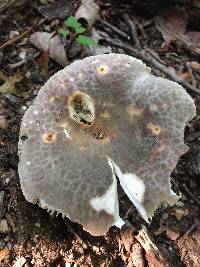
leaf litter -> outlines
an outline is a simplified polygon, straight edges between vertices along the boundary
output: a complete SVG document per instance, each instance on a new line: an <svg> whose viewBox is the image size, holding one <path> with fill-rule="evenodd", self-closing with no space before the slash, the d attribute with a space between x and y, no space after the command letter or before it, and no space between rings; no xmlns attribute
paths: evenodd
<svg viewBox="0 0 200 267"><path fill-rule="evenodd" d="M184 8L175 7L175 8L162 12L161 14L155 17L155 24L156 28L160 31L165 42L168 44L174 40L180 40L185 43L192 47L198 53L200 53L200 44L199 46L200 38L200 31L191 31L187 30L188 22L188 16Z"/></svg>
<svg viewBox="0 0 200 267"><path fill-rule="evenodd" d="M17 93L16 88L16 83L22 80L23 77L21 73L18 70L14 75L10 76L7 76L0 71L0 81L3 81L3 83L0 87L0 93L10 93L15 94Z"/></svg>
<svg viewBox="0 0 200 267"><path fill-rule="evenodd" d="M66 66L68 63L67 54L66 56L65 48L65 44L62 40L61 36L60 36L54 32L51 33L38 31L38 32L33 33L30 37L29 40L32 44L42 51L47 53L48 52L50 57L62 66Z"/></svg>

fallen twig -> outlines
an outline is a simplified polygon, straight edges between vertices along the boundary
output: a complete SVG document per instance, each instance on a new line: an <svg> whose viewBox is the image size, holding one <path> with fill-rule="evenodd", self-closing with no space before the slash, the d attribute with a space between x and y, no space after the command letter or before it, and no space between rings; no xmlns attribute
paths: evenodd
<svg viewBox="0 0 200 267"><path fill-rule="evenodd" d="M1 220L4 214L5 206L4 202L5 192L4 191L0 191L0 220Z"/></svg>
<svg viewBox="0 0 200 267"><path fill-rule="evenodd" d="M135 25L133 21L132 21L128 15L129 14L124 14L123 17L128 26L129 26L130 30L131 39L137 49L141 49L140 41L139 40Z"/></svg>
<svg viewBox="0 0 200 267"><path fill-rule="evenodd" d="M104 26L110 29L119 36L128 40L130 40L130 37L124 32L120 30L120 29L106 21L102 19L99 19L98 22L99 22Z"/></svg>
<svg viewBox="0 0 200 267"><path fill-rule="evenodd" d="M150 55L147 51L143 50L137 50L137 49L130 46L131 45L121 43L109 38L103 38L104 41L109 44L122 49L126 51L128 54L140 59L146 63L153 66L155 68L159 70L168 77L172 80L178 83L187 89L195 92L199 94L200 94L200 89L197 88L193 86L189 83L184 80L180 77L170 71L167 67L160 63Z"/></svg>
<svg viewBox="0 0 200 267"><path fill-rule="evenodd" d="M87 249L88 248L88 244L84 241L83 240L74 230L71 225L66 221L68 220L64 220L65 222L65 223L70 231L70 232L74 234L74 235L77 239L82 245L84 249Z"/></svg>
<svg viewBox="0 0 200 267"><path fill-rule="evenodd" d="M154 66L154 67L158 69L167 76L174 81L178 83L187 89L195 92L199 94L200 92L200 90L199 89L195 87L191 84L184 80L182 78L175 74L170 71L167 67L160 63L151 56L149 55L147 55L146 61L144 57L143 60Z"/></svg>
<svg viewBox="0 0 200 267"><path fill-rule="evenodd" d="M196 220L188 229L185 234L187 236L191 234L194 230L195 229L199 226L199 224Z"/></svg>
<svg viewBox="0 0 200 267"><path fill-rule="evenodd" d="M7 46L15 43L22 39L32 31L33 27L32 27L28 29L19 35L7 41L7 42L0 46L0 50L6 47Z"/></svg>
<svg viewBox="0 0 200 267"><path fill-rule="evenodd" d="M28 57L25 59L15 63L9 64L8 65L10 69L14 69L19 67L23 65L28 61L31 59L35 59L42 53L39 51L37 52L33 55Z"/></svg>
<svg viewBox="0 0 200 267"><path fill-rule="evenodd" d="M150 234L145 226L143 224L142 228L137 235L135 235L136 240L138 241L145 251L146 253L146 257L149 265L147 266L162 267L169 267L170 265L163 257L161 254L161 253L151 237Z"/></svg>
<svg viewBox="0 0 200 267"><path fill-rule="evenodd" d="M186 185L184 182L182 186L185 191L196 203L200 208L200 200L197 199L194 195L189 189Z"/></svg>
<svg viewBox="0 0 200 267"><path fill-rule="evenodd" d="M45 19L41 20L37 25L37 23L28 29L23 32L19 35L9 40L5 43L0 46L0 50L4 48L9 45L11 45L19 41L29 34L36 26L39 26L46 20Z"/></svg>
<svg viewBox="0 0 200 267"><path fill-rule="evenodd" d="M148 230L145 226L146 225L142 225L142 229L138 230L135 228L129 220L125 220L126 225L132 230L135 238L142 247L146 253L146 255L145 255L149 265L147 266L158 267L170 267L170 265L163 256L154 242Z"/></svg>
<svg viewBox="0 0 200 267"><path fill-rule="evenodd" d="M183 44L185 49L189 52L192 53L198 57L200 57L200 48L199 44L191 42L182 34L180 34L176 33L178 34L173 34L175 37L176 38Z"/></svg>

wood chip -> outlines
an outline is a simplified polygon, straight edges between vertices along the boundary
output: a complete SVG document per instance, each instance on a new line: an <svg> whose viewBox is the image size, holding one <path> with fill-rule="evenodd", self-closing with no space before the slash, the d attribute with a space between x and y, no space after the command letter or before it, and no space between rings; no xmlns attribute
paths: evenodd
<svg viewBox="0 0 200 267"><path fill-rule="evenodd" d="M17 259L17 260L12 267L23 267L26 262L26 260L23 256Z"/></svg>

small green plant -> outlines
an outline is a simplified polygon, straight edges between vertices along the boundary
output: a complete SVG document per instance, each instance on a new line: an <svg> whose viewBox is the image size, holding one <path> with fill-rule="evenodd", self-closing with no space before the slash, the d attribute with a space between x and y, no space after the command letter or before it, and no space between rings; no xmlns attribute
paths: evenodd
<svg viewBox="0 0 200 267"><path fill-rule="evenodd" d="M87 29L86 28L82 26L82 24L78 22L78 20L73 16L71 16L66 19L63 24L63 28L60 28L58 31L59 34L65 38L67 38L68 35L72 35L75 40L79 43L83 45L91 45L95 46L96 44L95 40L87 36L82 34L83 33L87 31Z"/></svg>

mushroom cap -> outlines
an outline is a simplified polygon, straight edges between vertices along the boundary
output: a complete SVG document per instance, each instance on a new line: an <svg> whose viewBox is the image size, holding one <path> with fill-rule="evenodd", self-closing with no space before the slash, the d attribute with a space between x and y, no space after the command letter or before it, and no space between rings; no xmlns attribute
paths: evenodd
<svg viewBox="0 0 200 267"><path fill-rule="evenodd" d="M128 196L146 221L153 216L154 211L163 204L174 204L179 198L171 189L169 177L180 156L187 151L187 146L183 143L185 123L195 117L195 106L192 99L181 86L174 82L151 75L149 68L139 60L123 54L105 54L90 57L74 62L51 77L39 92L34 102L25 113L21 126L19 146L19 173L22 190L27 200L49 210L58 212L83 225L84 229L95 235L101 235L106 233L111 225L120 225L124 223L119 216L119 209L116 177L118 177L121 185Z"/></svg>

